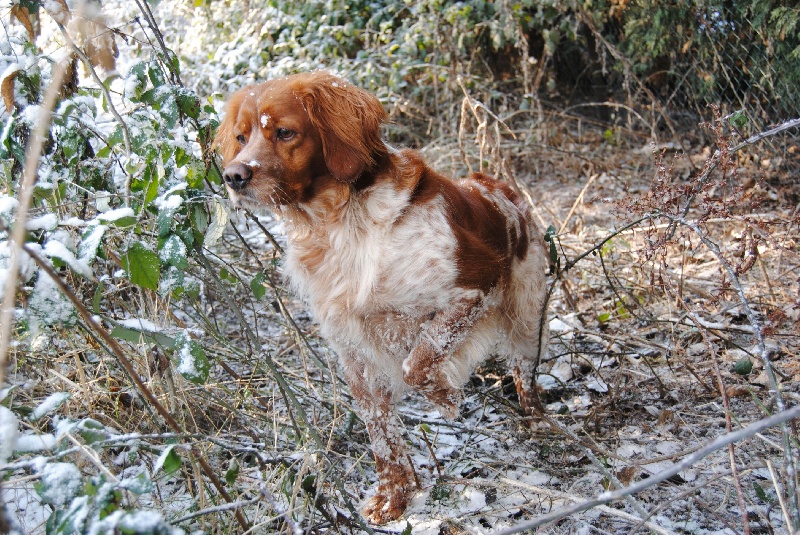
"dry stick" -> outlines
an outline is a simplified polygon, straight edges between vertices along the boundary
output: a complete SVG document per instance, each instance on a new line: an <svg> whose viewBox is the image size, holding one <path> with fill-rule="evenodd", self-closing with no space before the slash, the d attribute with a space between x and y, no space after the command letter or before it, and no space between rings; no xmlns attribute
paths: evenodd
<svg viewBox="0 0 800 535"><path fill-rule="evenodd" d="M576 198L571 208L558 231L558 234L564 233L566 226L576 209L578 204L583 200L584 195L588 188L598 176L597 174L592 174L587 181Z"/></svg>
<svg viewBox="0 0 800 535"><path fill-rule="evenodd" d="M111 350L141 393L165 421L176 433L184 434L185 432L181 426L158 400L155 395L150 389L139 377L131 362L120 345L100 323L98 319L91 313L47 261L40 258L36 252L25 244L21 247L34 261L59 287L62 292L71 302L88 326L90 325ZM190 446L193 455L200 465L203 471L223 498L228 502L233 501L214 471L194 444ZM250 526L238 508L235 512L236 518L242 528L246 531Z"/></svg>
<svg viewBox="0 0 800 535"><path fill-rule="evenodd" d="M147 21L148 25L155 36L161 48L164 55L164 59L174 83L182 86L183 84L180 78L179 74L171 63L173 57L170 50L166 45L163 39L163 35L158 28L157 23L147 3L140 0L136 0L137 5Z"/></svg>
<svg viewBox="0 0 800 535"><path fill-rule="evenodd" d="M617 517L630 522L636 522L638 526L643 525L652 531L664 535L670 535L675 533L657 525L623 511L602 505L598 507L599 512L603 513L609 516ZM561 500L577 501L579 497L543 487L532 485L519 481L513 480L506 478L501 478L500 481L509 485L534 492L538 495Z"/></svg>
<svg viewBox="0 0 800 535"><path fill-rule="evenodd" d="M751 307L737 274L724 257L719 248L696 223L687 221L684 217L674 219L677 224L682 224L694 232L715 256L727 273L731 284L734 288L741 304L750 323L759 349L759 355L770 383L770 388L774 393L776 404L779 411L785 411L785 404L765 343L762 324ZM783 424L782 428L785 466L787 477L787 497L794 516L793 529L800 529L800 504L798 500L796 481L796 469L788 425Z"/></svg>
<svg viewBox="0 0 800 535"><path fill-rule="evenodd" d="M562 508L532 520L493 533L492 535L510 535L534 528L598 506L610 503L629 495L635 494L664 481L689 468L711 453L731 444L753 436L767 429L777 425L783 425L790 420L800 417L800 406L796 406L758 421L740 430L720 436L693 454L687 457L682 461L663 471L633 485L615 491L602 493L593 499Z"/></svg>
<svg viewBox="0 0 800 535"><path fill-rule="evenodd" d="M648 512L648 516L645 518L629 532L625 535L632 535L642 527L648 527L644 522L673 503L699 492L703 488L718 480L731 475L730 471L717 472L712 475L698 484L687 488L675 495L669 497L666 501L662 501L655 507ZM733 533L737 532L732 525L724 518L718 515L714 516ZM758 464L743 468L748 471L764 467L764 464Z"/></svg>
<svg viewBox="0 0 800 535"><path fill-rule="evenodd" d="M776 476L774 469L769 459L766 462L773 484L775 487L777 496L781 510L787 523L787 526L791 524L790 518L779 484L778 479Z"/></svg>

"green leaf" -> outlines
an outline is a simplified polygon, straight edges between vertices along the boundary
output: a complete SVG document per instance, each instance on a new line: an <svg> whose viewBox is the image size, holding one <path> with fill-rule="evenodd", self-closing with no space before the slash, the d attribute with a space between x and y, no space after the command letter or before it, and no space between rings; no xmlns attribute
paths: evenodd
<svg viewBox="0 0 800 535"><path fill-rule="evenodd" d="M235 457L230 459L230 460L228 469L225 474L225 479L229 486L233 486L238 476L240 469L240 467Z"/></svg>
<svg viewBox="0 0 800 535"><path fill-rule="evenodd" d="M175 445L172 444L167 446L156 461L153 471L154 474L163 467L164 471L167 475L174 473L179 469L182 463L181 458L175 450Z"/></svg>
<svg viewBox="0 0 800 535"><path fill-rule="evenodd" d="M200 109L200 103L195 94L187 90L178 89L176 96L177 103L180 110L183 114L193 119L197 119L199 117Z"/></svg>
<svg viewBox="0 0 800 535"><path fill-rule="evenodd" d="M104 426L99 422L90 418L86 418L79 423L77 427L78 433L84 440L88 444L92 444L109 438L109 435Z"/></svg>
<svg viewBox="0 0 800 535"><path fill-rule="evenodd" d="M187 248L179 236L173 234L164 240L159 249L159 258L164 264L174 266L180 269L184 269L188 267L187 252Z"/></svg>
<svg viewBox="0 0 800 535"><path fill-rule="evenodd" d="M606 312L598 315L597 318L600 323L607 323L611 318L611 314Z"/></svg>
<svg viewBox="0 0 800 535"><path fill-rule="evenodd" d="M160 276L160 261L158 255L147 247L144 243L136 241L132 244L121 258L123 267L127 272L132 283L141 287L153 290L157 290Z"/></svg>
<svg viewBox="0 0 800 535"><path fill-rule="evenodd" d="M176 345L176 341L171 337L159 332L151 332L117 325L112 330L110 334L115 338L126 341L133 344L139 344L143 343L154 344L166 349L174 349Z"/></svg>
<svg viewBox="0 0 800 535"><path fill-rule="evenodd" d="M732 126L737 129L741 129L747 124L748 120L746 115L741 111L736 111L729 116L729 121Z"/></svg>
<svg viewBox="0 0 800 535"><path fill-rule="evenodd" d="M412 526L408 520L406 524L406 525L402 532L401 531L401 535L412 535Z"/></svg>
<svg viewBox="0 0 800 535"><path fill-rule="evenodd" d="M210 368L210 363L201 345L186 334L183 333L176 338L176 356L178 360L177 369L180 374L187 380L196 384L203 384L208 380Z"/></svg>
<svg viewBox="0 0 800 535"><path fill-rule="evenodd" d="M257 300L262 299L266 293L266 287L265 283L266 277L263 272L258 272L251 281L250 286L253 293Z"/></svg>

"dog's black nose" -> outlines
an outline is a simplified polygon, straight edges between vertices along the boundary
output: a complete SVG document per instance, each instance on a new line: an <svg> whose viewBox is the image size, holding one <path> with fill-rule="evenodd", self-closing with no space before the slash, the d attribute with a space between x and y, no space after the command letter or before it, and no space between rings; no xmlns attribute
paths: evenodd
<svg viewBox="0 0 800 535"><path fill-rule="evenodd" d="M230 165L226 166L223 172L223 179L227 186L233 190L238 192L245 188L252 178L252 169L249 167L241 163L231 163Z"/></svg>

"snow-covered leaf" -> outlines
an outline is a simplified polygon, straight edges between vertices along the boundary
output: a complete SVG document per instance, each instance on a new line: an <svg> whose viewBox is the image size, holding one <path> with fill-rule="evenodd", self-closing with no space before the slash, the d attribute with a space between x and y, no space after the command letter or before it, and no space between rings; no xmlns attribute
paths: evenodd
<svg viewBox="0 0 800 535"><path fill-rule="evenodd" d="M83 486L83 480L80 472L74 464L61 462L46 464L40 473L40 482L37 486L36 489L44 502L57 506L61 506L67 503L80 492Z"/></svg>
<svg viewBox="0 0 800 535"><path fill-rule="evenodd" d="M217 196L213 198L211 210L211 221L206 232L204 243L207 246L211 246L215 244L223 234L225 226L227 225L229 214L226 207Z"/></svg>
<svg viewBox="0 0 800 535"><path fill-rule="evenodd" d="M179 269L185 269L188 265L187 252L187 248L183 241L176 235L172 233L161 245L159 251L159 258L163 264L173 266Z"/></svg>
<svg viewBox="0 0 800 535"><path fill-rule="evenodd" d="M111 210L98 214L97 219L101 222L110 224L118 228L125 228L136 224L137 220L134 210L128 207L124 207Z"/></svg>
<svg viewBox="0 0 800 535"><path fill-rule="evenodd" d="M0 465L5 464L10 459L11 455L15 449L17 443L18 429L18 421L16 415L9 409L0 404L0 436L2 436L2 440L0 440Z"/></svg>
<svg viewBox="0 0 800 535"><path fill-rule="evenodd" d="M90 265L97 256L99 250L102 244L102 240L108 227L100 224L92 224L84 231L81 237L81 242L78 248L78 258Z"/></svg>
<svg viewBox="0 0 800 535"><path fill-rule="evenodd" d="M145 472L141 472L137 477L123 479L119 483L119 487L126 489L138 495L152 493L155 487L153 481L149 478Z"/></svg>
<svg viewBox="0 0 800 535"><path fill-rule="evenodd" d="M189 337L187 333L182 333L176 340L176 356L178 360L177 370L183 377L191 382L198 384L206 383L209 375L210 364L204 350L200 344Z"/></svg>
<svg viewBox="0 0 800 535"><path fill-rule="evenodd" d="M167 446L157 459L153 467L153 475L157 474L163 467L165 473L169 474L173 473L180 468L182 461L175 449L175 445L173 444Z"/></svg>
<svg viewBox="0 0 800 535"><path fill-rule="evenodd" d="M71 394L64 392L57 392L50 395L40 404L32 412L30 419L32 421L36 421L58 409L63 403L71 397Z"/></svg>

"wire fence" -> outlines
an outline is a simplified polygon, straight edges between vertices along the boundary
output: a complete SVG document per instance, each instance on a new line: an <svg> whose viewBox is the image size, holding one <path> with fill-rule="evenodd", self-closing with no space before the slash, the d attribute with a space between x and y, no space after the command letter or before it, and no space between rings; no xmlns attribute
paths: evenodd
<svg viewBox="0 0 800 535"><path fill-rule="evenodd" d="M577 17L587 30L583 54L594 44L595 51L588 68L603 72L590 86L595 95L605 93L635 109L648 111L654 127L668 136L683 136L697 130L697 124L715 117L711 107L719 106L719 114L727 122L735 143L800 115L800 38L796 29L800 24L800 8L784 8L751 3L724 4L699 0L661 5L641 2L625 6L621 15L607 9L600 18L596 12L580 12ZM795 173L800 172L800 131L794 128L760 146L761 155L771 159L770 168ZM557 52L554 60L556 72L569 57L559 57Z"/></svg>

